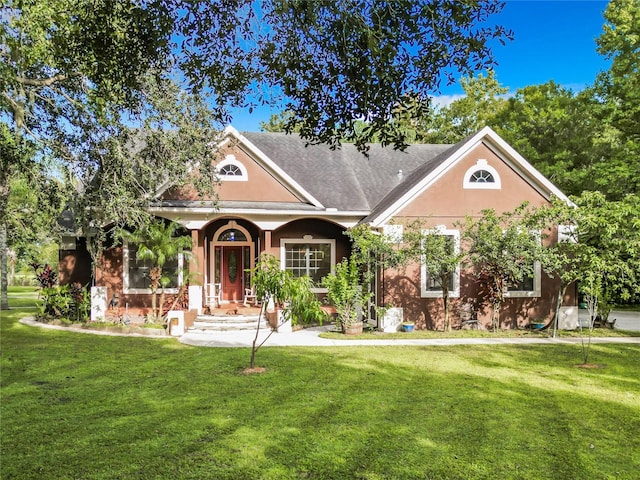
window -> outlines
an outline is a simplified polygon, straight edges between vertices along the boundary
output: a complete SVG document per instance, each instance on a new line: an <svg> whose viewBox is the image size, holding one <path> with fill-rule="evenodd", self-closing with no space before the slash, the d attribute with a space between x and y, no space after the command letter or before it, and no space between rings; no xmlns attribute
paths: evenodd
<svg viewBox="0 0 640 480"><path fill-rule="evenodd" d="M138 247L134 244L128 243L123 246L124 268L123 283L125 293L150 293L150 279L149 275L153 265L153 261L148 259L141 259L137 258ZM179 253L178 258L166 262L162 269L163 277L169 278L169 282L165 287L165 293L178 293L178 287L182 285L186 268L183 255Z"/></svg>
<svg viewBox="0 0 640 480"><path fill-rule="evenodd" d="M219 175L222 176L241 176L242 172L238 166L232 164L228 164L219 169Z"/></svg>
<svg viewBox="0 0 640 480"><path fill-rule="evenodd" d="M495 183L495 179L491 173L485 170L477 170L471 175L470 179L470 183Z"/></svg>
<svg viewBox="0 0 640 480"><path fill-rule="evenodd" d="M218 241L241 242L246 242L247 240L245 233L237 229L232 228L225 231L218 236Z"/></svg>
<svg viewBox="0 0 640 480"><path fill-rule="evenodd" d="M403 224L388 224L383 226L383 233L386 237L389 242L398 244L403 242Z"/></svg>
<svg viewBox="0 0 640 480"><path fill-rule="evenodd" d="M427 268L427 260L424 256L421 263L421 296L428 298L438 298L442 297L441 279L430 275ZM450 253L458 254L460 250L460 234L458 230L449 230L444 228L444 226L439 226L435 229L437 233L446 237L447 247ZM459 297L460 293L460 265L458 264L454 272L448 275L448 284L449 296L452 298Z"/></svg>
<svg viewBox="0 0 640 480"><path fill-rule="evenodd" d="M215 170L218 178L222 181L248 181L248 174L246 169L242 163L236 159L235 155L227 155L224 160L219 162Z"/></svg>
<svg viewBox="0 0 640 480"><path fill-rule="evenodd" d="M515 285L509 286L505 293L505 297L515 298L532 297L541 297L541 265L539 261L534 264L534 272L532 276L528 276L524 278Z"/></svg>
<svg viewBox="0 0 640 480"><path fill-rule="evenodd" d="M467 170L464 176L463 185L463 189L501 189L501 180L497 171L488 164L487 160L483 159L479 159L476 164Z"/></svg>
<svg viewBox="0 0 640 480"><path fill-rule="evenodd" d="M504 297L518 298L531 297L541 297L541 266L540 262L535 262L533 266L533 274L525 277L516 284L508 286ZM529 231L530 235L536 238L538 243L542 242L542 236L540 231Z"/></svg>
<svg viewBox="0 0 640 480"><path fill-rule="evenodd" d="M320 288L322 278L332 272L335 264L335 240L313 239L304 237L303 239L281 239L281 261L284 269L291 272L294 276L299 277L307 276L311 278L316 286L313 290L318 292L325 291L325 289Z"/></svg>

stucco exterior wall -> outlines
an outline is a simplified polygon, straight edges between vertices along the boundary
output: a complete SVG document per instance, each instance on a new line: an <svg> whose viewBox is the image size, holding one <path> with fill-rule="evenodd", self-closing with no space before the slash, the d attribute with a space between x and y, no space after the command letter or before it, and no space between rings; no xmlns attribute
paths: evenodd
<svg viewBox="0 0 640 480"><path fill-rule="evenodd" d="M434 225L441 224L452 227L453 222L462 219L467 215L475 216L479 215L482 209L493 209L499 213L512 210L527 200L531 206L539 206L544 204L548 201L524 179L506 164L489 148L482 144L475 148L428 188L398 212L397 217L402 217L406 219L417 218L429 218ZM479 159L484 159L499 173L501 180L501 190L485 189L463 189L464 176L468 169L474 166Z"/></svg>
<svg viewBox="0 0 640 480"><path fill-rule="evenodd" d="M261 165L256 162L249 154L238 146L234 146L217 154L215 161L224 160L227 155L231 155L246 168L248 181L222 181L215 185L216 196L208 196L200 197L194 188L187 186L170 189L161 197L165 200L212 200L223 199L227 201L288 202L300 202L300 199Z"/></svg>
<svg viewBox="0 0 640 480"><path fill-rule="evenodd" d="M474 148L449 170L398 212L393 222L405 225L420 219L426 228L443 225L448 229L459 229L458 222L464 222L466 216L479 217L483 209L493 209L499 213L513 210L526 201L532 206L540 206L547 203L547 199L517 172L508 165L487 145L481 144ZM380 283L380 295L382 303L403 307L405 319L415 321L417 328L440 329L444 328L444 311L442 298L421 298L420 265L411 265L401 270L388 270L383 273ZM531 319L548 320L554 316L555 300L559 283L542 272L541 296L533 298L506 298L501 311L501 321L505 328L525 327ZM460 297L451 299L451 320L454 325L460 322L459 311L463 304L474 303L480 324L489 325L491 312L488 306L476 304L481 293L470 272L462 270L460 280ZM481 159L486 160L488 165L494 168L500 176L501 189L464 189L463 184L466 172ZM569 288L564 299L564 304L575 304L575 288ZM557 240L556 230L551 228L545 241L548 245Z"/></svg>

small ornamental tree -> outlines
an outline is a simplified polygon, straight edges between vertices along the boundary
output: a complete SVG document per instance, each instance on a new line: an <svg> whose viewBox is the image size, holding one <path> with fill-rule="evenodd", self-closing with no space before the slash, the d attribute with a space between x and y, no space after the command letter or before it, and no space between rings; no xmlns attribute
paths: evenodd
<svg viewBox="0 0 640 480"><path fill-rule="evenodd" d="M444 319L444 331L451 331L450 312L450 280L459 268L460 264L465 256L465 252L461 251L458 238L446 234L443 227L424 229L421 222L417 222L408 226L407 230L404 235L404 242L408 244L411 257L421 262L428 278L434 279L441 289L443 301Z"/></svg>
<svg viewBox="0 0 640 480"><path fill-rule="evenodd" d="M550 278L556 278L558 282L553 323L553 337L556 337L558 326L560 308L568 287L584 277L591 267L591 261L594 257L595 253L592 246L578 241L579 233L578 225L581 211L576 205L553 197L551 203L543 206L531 212L526 220L528 226L544 232L542 236L547 237L557 229L557 241L553 241L540 251L540 257L541 267Z"/></svg>
<svg viewBox="0 0 640 480"><path fill-rule="evenodd" d="M372 293L362 287L362 279L355 257L343 260L335 266L335 272L330 274L323 278L322 285L327 288L327 301L334 306L338 315L337 320L337 328L345 328L358 322L358 308L367 303Z"/></svg>
<svg viewBox="0 0 640 480"><path fill-rule="evenodd" d="M264 317L269 304L283 308L283 315L286 320L291 320L293 324L300 320L308 321L315 320L322 322L324 315L319 301L311 290L313 283L309 277L296 277L289 271L281 269L279 261L272 255L263 253L252 271L252 284L255 289L256 297L261 303L260 319ZM278 327L272 330L262 342L258 343L260 328L260 322L258 322L254 339L252 345L252 350L249 369L254 370L256 353Z"/></svg>
<svg viewBox="0 0 640 480"><path fill-rule="evenodd" d="M165 288L171 280L163 269L167 262L178 258L180 254L189 259L191 252L192 242L190 236L180 236L178 231L180 227L178 223L157 220L152 222L143 230L134 232L120 231L117 236L122 239L137 244L137 258L141 260L150 260L152 265L149 275L152 296L151 321L157 323L166 321L166 314L161 310L165 302ZM160 296L159 303L157 297L160 290Z"/></svg>
<svg viewBox="0 0 640 480"><path fill-rule="evenodd" d="M541 245L539 233L530 231L523 219L527 209L525 203L513 211L499 215L492 209L481 210L482 216L478 218L467 217L462 228L462 236L468 248L467 258L477 282L484 288L485 299L491 309L491 320L494 331L501 328L500 311L509 287L516 285L526 277L534 275L534 266L539 257Z"/></svg>
<svg viewBox="0 0 640 480"><path fill-rule="evenodd" d="M367 308L370 314L371 303L376 301L374 292L375 284L375 278L382 268L396 267L406 262L407 258L406 250L399 248L398 240L390 235L374 231L366 224L360 224L348 229L345 233L351 240L351 254L348 260L343 260L343 264L347 262L354 264L341 267L340 274L343 278L337 283L338 279L331 278L326 282L335 283L334 287L340 286L344 294L347 290L345 288L348 282L354 284L349 289L357 299L357 303ZM379 312L378 305L374 305L375 311ZM336 267L336 276L339 271Z"/></svg>

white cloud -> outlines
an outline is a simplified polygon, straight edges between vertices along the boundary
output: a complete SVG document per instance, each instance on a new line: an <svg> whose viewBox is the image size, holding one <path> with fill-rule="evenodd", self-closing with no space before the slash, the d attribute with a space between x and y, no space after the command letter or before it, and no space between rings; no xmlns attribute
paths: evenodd
<svg viewBox="0 0 640 480"><path fill-rule="evenodd" d="M455 101L465 97L465 94L455 94L453 95L446 95L432 96L431 99L433 106L439 108L443 108L448 106Z"/></svg>

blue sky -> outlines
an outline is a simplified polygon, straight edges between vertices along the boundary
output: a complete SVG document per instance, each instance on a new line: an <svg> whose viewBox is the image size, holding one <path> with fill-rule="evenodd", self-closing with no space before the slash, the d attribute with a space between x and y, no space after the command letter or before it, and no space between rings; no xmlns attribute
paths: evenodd
<svg viewBox="0 0 640 480"><path fill-rule="evenodd" d="M593 82L598 72L609 68L609 61L596 52L596 38L601 34L604 21L602 14L607 6L608 1L584 0L565 1L551 0L508 0L501 14L494 18L496 22L514 31L514 40L503 46L496 42L494 53L498 65L495 69L498 81L513 92L522 87L541 84L550 80L576 91ZM245 111L235 111L232 125L241 131L259 131L260 121L264 121L279 110L257 109L251 114ZM442 89L442 96L437 103L447 103L464 93L458 83Z"/></svg>

